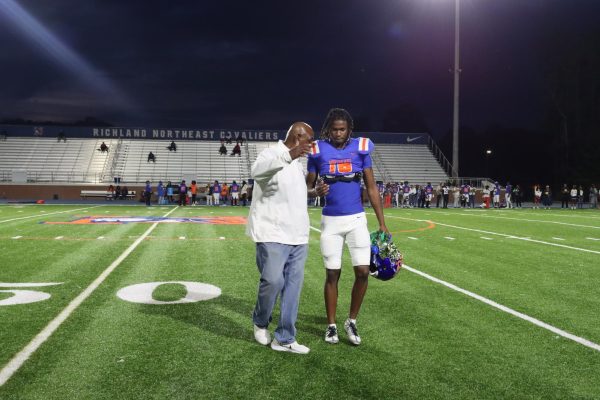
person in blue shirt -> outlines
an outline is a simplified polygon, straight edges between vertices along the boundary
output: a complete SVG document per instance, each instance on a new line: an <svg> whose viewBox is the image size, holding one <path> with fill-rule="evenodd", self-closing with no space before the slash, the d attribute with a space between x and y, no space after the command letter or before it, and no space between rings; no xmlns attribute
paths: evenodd
<svg viewBox="0 0 600 400"><path fill-rule="evenodd" d="M332 344L339 343L336 321L338 286L341 270L343 246L345 241L349 249L355 276L350 308L344 327L351 343L358 346L362 341L357 331L356 320L368 286L370 255L370 237L366 218L361 199L361 180L364 180L369 200L379 223L379 230L389 233L385 223L382 204L373 173L371 155L375 145L367 138L352 138L353 119L345 109L334 108L329 111L321 131L321 140L313 142L307 165L308 169L307 184L310 196L314 197L310 192L314 188L318 178L325 183L326 203L322 210L321 235L321 250L326 270L326 279L324 289L325 305L328 323L325 335L325 341Z"/></svg>
<svg viewBox="0 0 600 400"><path fill-rule="evenodd" d="M218 181L219 180L215 180L213 186L213 205L218 206L220 205L220 200L221 186Z"/></svg>
<svg viewBox="0 0 600 400"><path fill-rule="evenodd" d="M428 182L426 187L425 188L425 206L426 208L430 208L431 203L433 196L433 188L430 182Z"/></svg>
<svg viewBox="0 0 600 400"><path fill-rule="evenodd" d="M186 206L186 200L188 189L187 184L186 186L185 180L182 180L180 185L179 186L179 206Z"/></svg>
<svg viewBox="0 0 600 400"><path fill-rule="evenodd" d="M239 186L236 182L234 179L230 187L231 201L231 205L234 206L238 206L239 196Z"/></svg>

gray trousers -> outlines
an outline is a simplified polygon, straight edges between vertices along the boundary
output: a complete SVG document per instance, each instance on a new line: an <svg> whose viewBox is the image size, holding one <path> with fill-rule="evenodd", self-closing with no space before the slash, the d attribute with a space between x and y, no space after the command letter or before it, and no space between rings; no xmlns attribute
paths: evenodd
<svg viewBox="0 0 600 400"><path fill-rule="evenodd" d="M262 328L267 327L271 320L271 316L278 297L280 297L280 317L278 325L275 331L275 337L280 344L288 344L294 342L296 333L295 323L297 318L299 300L304 278L304 267L307 256L308 245L290 245L270 242L256 243L256 261L258 269L261 275L258 290L257 302L253 314L253 323Z"/></svg>

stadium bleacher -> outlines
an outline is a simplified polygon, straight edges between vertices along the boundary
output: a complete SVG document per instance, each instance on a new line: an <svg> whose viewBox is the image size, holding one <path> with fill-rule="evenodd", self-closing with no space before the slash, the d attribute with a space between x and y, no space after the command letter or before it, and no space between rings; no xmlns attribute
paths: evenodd
<svg viewBox="0 0 600 400"><path fill-rule="evenodd" d="M114 177L119 177L123 183L133 184L159 180L177 182L184 178L188 181L195 180L201 183L217 180L226 182L249 179L251 165L262 150L276 144L276 142L243 142L241 157L229 156L234 145L228 145L228 156L219 155L220 141L187 141L178 143L177 151L168 151L170 140L141 140L69 138L66 143L48 138L14 137L0 143L0 180L11 181L14 171L26 171L27 182L111 183ZM448 176L426 144L390 144L378 143L373 156L375 179L389 182L398 182L407 180L413 184L437 183L448 180ZM106 142L110 150L107 154L97 151L102 141ZM147 162L150 151L156 156L156 162ZM306 168L306 159L301 161Z"/></svg>

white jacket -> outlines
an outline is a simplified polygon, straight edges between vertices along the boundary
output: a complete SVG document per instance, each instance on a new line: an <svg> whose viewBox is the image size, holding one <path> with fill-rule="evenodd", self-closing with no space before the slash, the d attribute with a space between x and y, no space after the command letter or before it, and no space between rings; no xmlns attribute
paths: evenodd
<svg viewBox="0 0 600 400"><path fill-rule="evenodd" d="M255 180L251 207L245 233L255 242L273 242L291 245L307 244L309 236L309 218L307 208L307 189L303 167L298 159L292 160L287 147L280 140L276 146L265 149L258 156L251 169L251 176Z"/></svg>

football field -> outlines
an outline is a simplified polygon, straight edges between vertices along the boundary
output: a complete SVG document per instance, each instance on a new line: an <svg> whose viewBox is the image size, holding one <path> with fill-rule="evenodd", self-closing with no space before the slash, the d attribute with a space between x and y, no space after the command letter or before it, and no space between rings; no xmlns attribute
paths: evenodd
<svg viewBox="0 0 600 400"><path fill-rule="evenodd" d="M320 209L310 208L311 223L310 246L297 324L299 342L312 349L308 356L275 352L254 342L251 318L259 276L254 260L254 243L244 235L247 207L183 207L80 204L76 205L0 205L0 399L235 399L240 398L305 399L600 399L600 213L592 210L499 210L385 209L386 222L408 265L391 282L372 279L357 324L363 343L353 347L341 329L339 345L328 345L323 339L326 323L323 299L324 270L319 249ZM344 255L338 307L338 328L342 327L348 312L353 275L347 250ZM366 209L371 231L378 227L371 209Z"/></svg>

